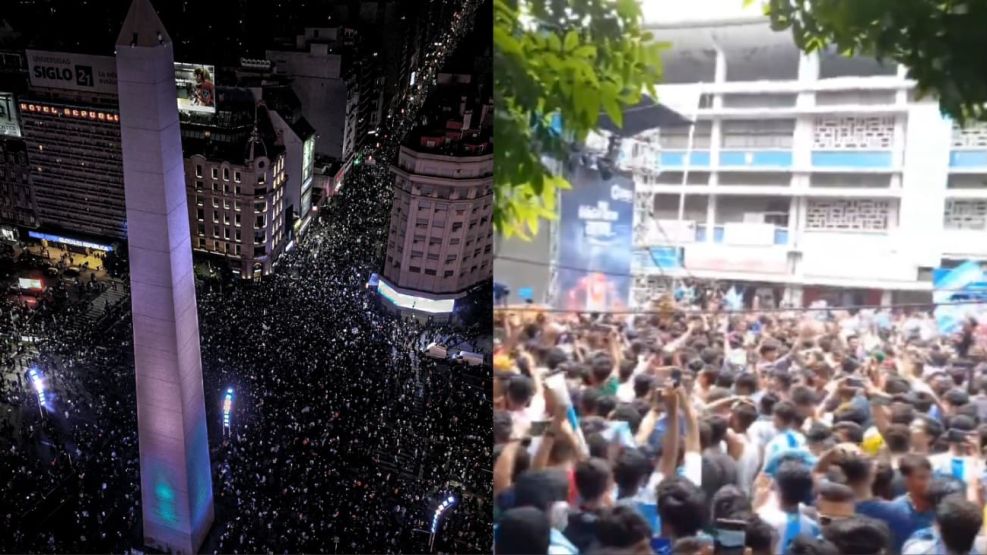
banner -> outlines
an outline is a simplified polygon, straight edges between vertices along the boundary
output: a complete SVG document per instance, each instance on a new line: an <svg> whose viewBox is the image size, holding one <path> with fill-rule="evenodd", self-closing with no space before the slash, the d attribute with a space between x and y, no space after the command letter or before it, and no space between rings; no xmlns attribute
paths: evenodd
<svg viewBox="0 0 987 555"><path fill-rule="evenodd" d="M627 308L630 294L634 200L634 182L629 178L614 174L609 180L604 180L597 170L580 166L567 174L573 189L561 192L561 210L559 230L559 246L557 259L559 292L555 304L566 309L586 311L619 310Z"/></svg>
<svg viewBox="0 0 987 555"><path fill-rule="evenodd" d="M975 261L967 261L951 269L936 269L933 273L933 302L939 304L934 313L939 332L943 334L952 334L960 331L965 320L972 317L983 323L987 298L987 274L983 270L980 263Z"/></svg>

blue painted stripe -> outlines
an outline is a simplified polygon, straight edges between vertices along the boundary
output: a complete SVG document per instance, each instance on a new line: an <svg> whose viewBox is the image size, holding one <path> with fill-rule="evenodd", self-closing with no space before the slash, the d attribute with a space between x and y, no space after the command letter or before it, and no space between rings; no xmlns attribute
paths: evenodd
<svg viewBox="0 0 987 555"><path fill-rule="evenodd" d="M889 168L892 164L892 153L888 151L812 151L812 167L834 167L857 168Z"/></svg>
<svg viewBox="0 0 987 555"><path fill-rule="evenodd" d="M660 162L660 167L680 167L685 165L686 155L686 151L662 151L659 158ZM710 155L709 151L693 151L689 159L691 166L706 167L710 166Z"/></svg>
<svg viewBox="0 0 987 555"><path fill-rule="evenodd" d="M793 160L792 151L786 151L769 150L749 151L740 151L729 150L720 152L719 163L722 166L762 167L791 167Z"/></svg>
<svg viewBox="0 0 987 555"><path fill-rule="evenodd" d="M978 150L974 151L952 151L950 154L950 167L960 168L973 167L987 167L987 150Z"/></svg>

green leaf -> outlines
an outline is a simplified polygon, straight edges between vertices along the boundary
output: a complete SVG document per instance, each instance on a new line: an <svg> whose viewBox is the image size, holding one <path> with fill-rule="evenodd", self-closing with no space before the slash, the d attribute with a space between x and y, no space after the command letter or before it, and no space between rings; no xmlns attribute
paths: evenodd
<svg viewBox="0 0 987 555"><path fill-rule="evenodd" d="M569 52L573 52L579 44L579 33L575 30L571 30L566 33L564 41L564 51L568 53Z"/></svg>

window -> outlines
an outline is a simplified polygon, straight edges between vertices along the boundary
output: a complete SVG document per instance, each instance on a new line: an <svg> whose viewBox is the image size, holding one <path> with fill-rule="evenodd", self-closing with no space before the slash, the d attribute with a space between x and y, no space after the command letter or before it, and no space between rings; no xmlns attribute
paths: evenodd
<svg viewBox="0 0 987 555"><path fill-rule="evenodd" d="M223 208L228 210L230 207L230 203L228 200L224 199L223 202Z"/></svg>
<svg viewBox="0 0 987 555"><path fill-rule="evenodd" d="M223 168L223 180L225 181L229 181L229 169L227 168Z"/></svg>
<svg viewBox="0 0 987 555"><path fill-rule="evenodd" d="M451 238L449 242L451 246L452 245L459 245L461 240L458 238Z"/></svg>
<svg viewBox="0 0 987 555"><path fill-rule="evenodd" d="M219 228L217 227L213 227L213 236L214 238L218 238L219 236Z"/></svg>
<svg viewBox="0 0 987 555"><path fill-rule="evenodd" d="M234 220L235 226L240 227L241 225L241 216L239 213L235 213L234 216Z"/></svg>
<svg viewBox="0 0 987 555"><path fill-rule="evenodd" d="M437 254L431 254L431 253L427 255L427 259L429 260L438 261L439 259L439 255Z"/></svg>
<svg viewBox="0 0 987 555"><path fill-rule="evenodd" d="M230 187L228 183L224 183L223 186L223 190L224 194L229 194L230 192Z"/></svg>
<svg viewBox="0 0 987 555"><path fill-rule="evenodd" d="M219 221L219 213L217 210L213 210L213 221L214 223L218 223Z"/></svg>
<svg viewBox="0 0 987 555"><path fill-rule="evenodd" d="M409 271L413 273L419 273L421 272L421 268L416 266L409 266Z"/></svg>
<svg viewBox="0 0 987 555"><path fill-rule="evenodd" d="M457 259L457 256L455 255L448 255L445 260L446 264L449 264L453 262Z"/></svg>
<svg viewBox="0 0 987 555"><path fill-rule="evenodd" d="M200 180L196 180L195 183L195 188L200 191L203 190L204 186L204 182Z"/></svg>
<svg viewBox="0 0 987 555"><path fill-rule="evenodd" d="M198 235L200 236L204 236L205 234L205 227L203 223L199 223L198 226Z"/></svg>
<svg viewBox="0 0 987 555"><path fill-rule="evenodd" d="M234 207L235 211L239 212L241 210L241 206L239 201L234 201Z"/></svg>
<svg viewBox="0 0 987 555"><path fill-rule="evenodd" d="M428 269L427 269L423 272L427 275L435 276L436 274L436 270Z"/></svg>
<svg viewBox="0 0 987 555"><path fill-rule="evenodd" d="M240 229L236 229L235 232L235 241L237 242L241 242L241 231Z"/></svg>
<svg viewBox="0 0 987 555"><path fill-rule="evenodd" d="M198 164L195 166L196 170L196 177L203 177L203 169L201 165ZM202 182L197 182L200 183Z"/></svg>
<svg viewBox="0 0 987 555"><path fill-rule="evenodd" d="M219 186L217 182L212 182L211 187L212 191L217 192L219 191Z"/></svg>
<svg viewBox="0 0 987 555"><path fill-rule="evenodd" d="M229 225L230 221L229 214L228 212L224 212L223 215L223 222L225 225Z"/></svg>
<svg viewBox="0 0 987 555"><path fill-rule="evenodd" d="M424 252L420 251L413 251L415 250L411 251L411 258L414 259L418 258L418 259L422 258Z"/></svg>
<svg viewBox="0 0 987 555"><path fill-rule="evenodd" d="M219 200L216 198L212 198L212 205L214 208L218 208L219 206Z"/></svg>
<svg viewBox="0 0 987 555"><path fill-rule="evenodd" d="M443 277L447 278L453 276L454 272L455 271L450 270L446 270Z"/></svg>
<svg viewBox="0 0 987 555"><path fill-rule="evenodd" d="M241 181L241 175L240 171L234 171L234 180L236 183L240 183Z"/></svg>
<svg viewBox="0 0 987 555"><path fill-rule="evenodd" d="M219 177L219 173L217 168L213 167L211 170L211 175L212 179L218 179Z"/></svg>
<svg viewBox="0 0 987 555"><path fill-rule="evenodd" d="M202 196L197 195L196 198L196 205L200 207L204 206L204 200Z"/></svg>
<svg viewBox="0 0 987 555"><path fill-rule="evenodd" d="M229 228L224 228L224 239L229 240L230 238L230 232Z"/></svg>
<svg viewBox="0 0 987 555"><path fill-rule="evenodd" d="M463 226L463 222L454 222L452 225L452 230L453 232L461 230Z"/></svg>
<svg viewBox="0 0 987 555"><path fill-rule="evenodd" d="M235 245L234 248L235 255L239 256L241 253L241 249L240 245Z"/></svg>

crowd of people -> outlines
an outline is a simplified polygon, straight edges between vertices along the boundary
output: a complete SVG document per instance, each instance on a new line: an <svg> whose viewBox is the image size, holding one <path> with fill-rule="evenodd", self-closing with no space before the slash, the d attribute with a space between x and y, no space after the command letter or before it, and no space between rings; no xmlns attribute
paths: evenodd
<svg viewBox="0 0 987 555"><path fill-rule="evenodd" d="M723 292L711 287L698 301L669 293L640 314L569 313L531 307L499 309L495 318L494 442L494 553L753 554L962 555L987 552L984 512L985 480L984 449L987 445L987 354L978 320L971 318L956 333L940 333L929 307L847 310L726 310Z"/></svg>
<svg viewBox="0 0 987 555"><path fill-rule="evenodd" d="M207 552L424 552L430 549L481 553L491 545L490 445L484 433L492 414L488 372L429 359L417 352L420 342L454 334L471 345L489 343L490 320L422 321L390 311L364 285L378 266L388 226L391 177L386 162L396 156L396 142L415 124L413 105L405 113L390 118L379 146L360 155L368 163L352 167L343 187L261 283L231 283L208 279L197 286L202 361L216 519L202 549ZM44 297L35 309L7 298L0 301L0 361L7 372L0 393L3 412L0 416L0 552L121 552L141 548L141 500L132 334L126 309L94 326L80 323L88 305ZM429 537L435 508L450 495L457 500L434 539ZM39 369L47 392L41 407L26 374L28 366ZM228 429L224 424L222 406L227 390L233 389L233 408ZM437 57L422 79L430 83L442 60ZM469 26L450 28L454 44ZM27 345L20 337L36 338Z"/></svg>

